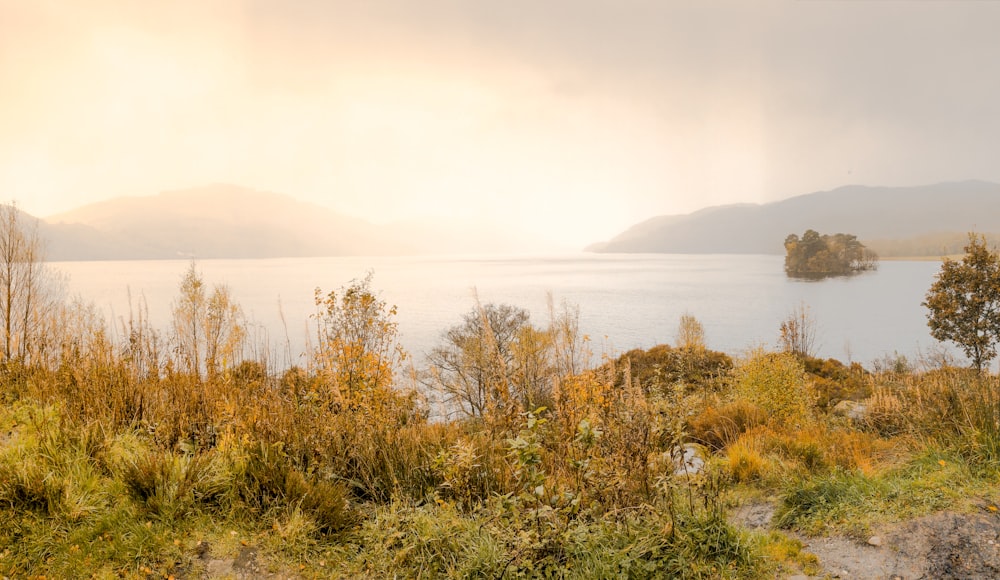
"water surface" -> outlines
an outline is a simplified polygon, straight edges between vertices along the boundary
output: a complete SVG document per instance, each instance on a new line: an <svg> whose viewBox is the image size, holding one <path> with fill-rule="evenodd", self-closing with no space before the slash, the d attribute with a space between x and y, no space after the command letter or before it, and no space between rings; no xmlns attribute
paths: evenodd
<svg viewBox="0 0 1000 580"><path fill-rule="evenodd" d="M616 352L674 341L679 317L687 311L703 322L709 347L736 354L756 345L775 345L780 322L800 303L808 305L817 325L816 345L821 356L866 363L897 352L913 359L936 343L928 334L925 309L919 305L940 266L938 262L883 261L878 271L850 277L812 281L787 279L782 270L782 256L740 255L642 255L574 254L556 256L380 257L267 259L263 260L202 260L196 265L208 284L226 283L246 313L265 329L275 344L289 344L293 362L307 347L308 326L316 286L330 292L373 271L373 286L387 303L396 304L402 343L419 361L449 326L459 323L461 315L474 307L476 293L482 302L506 302L529 309L537 325L548 321L547 295L579 305L582 330L591 336L596 351ZM130 291L134 302L143 296L154 326L168 328L171 305L188 261L55 262L52 266L68 275L70 291L96 303L113 321L128 317Z"/></svg>

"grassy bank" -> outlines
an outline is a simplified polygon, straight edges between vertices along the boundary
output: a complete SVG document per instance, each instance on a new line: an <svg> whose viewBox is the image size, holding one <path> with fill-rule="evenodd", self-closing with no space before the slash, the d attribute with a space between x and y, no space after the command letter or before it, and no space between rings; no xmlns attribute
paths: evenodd
<svg viewBox="0 0 1000 580"><path fill-rule="evenodd" d="M881 373L783 352L752 351L737 359L705 349L693 331L684 347L659 346L572 368L554 363L539 372L537 361L565 347L557 332L527 329L519 346L536 345L539 352L510 357L532 365L494 367L488 355L479 370L494 372L491 395L473 412L430 421L425 380L386 371L404 360L394 341L393 313L362 285L317 298L317 346L307 367L276 371L244 345L236 358L232 344L208 357L184 356L182 340L173 351L139 317L120 341L111 340L99 320L63 325L57 355L0 366L0 522L0 574L11 577L191 578L249 564L290 577L605 577L758 578L815 569L815 561L780 530L864 537L875 525L945 509L996 509L995 483L1000 466L1000 405L996 378L949 368L916 372L900 364ZM747 501L777 502L773 530L749 532L729 522L729 512ZM705 462L701 469L680 459L685 448Z"/></svg>

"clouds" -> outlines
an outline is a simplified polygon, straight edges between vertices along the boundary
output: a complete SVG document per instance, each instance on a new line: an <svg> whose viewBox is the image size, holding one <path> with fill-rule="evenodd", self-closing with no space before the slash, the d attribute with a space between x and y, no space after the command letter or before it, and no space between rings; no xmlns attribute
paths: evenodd
<svg viewBox="0 0 1000 580"><path fill-rule="evenodd" d="M1000 180L993 153L1000 150L1000 76L992 72L1000 57L1000 2L699 2L552 0L546 2L457 0L334 2L233 1L157 3L0 2L0 88L6 99L0 114L0 190L46 214L102 196L148 193L220 180L282 191L380 222L413 215L487 216L582 242L605 237L648 215L692 210L707 204L773 199L853 182L899 185L971 177Z"/></svg>

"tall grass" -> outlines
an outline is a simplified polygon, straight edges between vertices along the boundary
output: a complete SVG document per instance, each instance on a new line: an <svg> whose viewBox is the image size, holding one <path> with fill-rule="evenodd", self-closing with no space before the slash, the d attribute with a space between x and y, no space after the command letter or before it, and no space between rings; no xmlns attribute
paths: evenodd
<svg viewBox="0 0 1000 580"><path fill-rule="evenodd" d="M873 399L877 413L871 419L873 428L883 431L904 431L932 442L938 446L954 450L980 468L994 471L1000 467L1000 378L962 369L947 368L918 375L907 375L897 382L879 387Z"/></svg>
<svg viewBox="0 0 1000 580"><path fill-rule="evenodd" d="M0 575L188 577L203 573L208 557L231 557L242 548L266 548L281 573L329 576L759 577L790 564L765 560L765 553L799 553L789 543L740 531L726 521L726 508L748 496L779 499L778 525L812 533L839 531L861 534L880 522L962 505L973 495L995 503L988 486L1000 471L1000 383L997 378L949 368L920 373L907 369L870 373L859 367L758 350L737 361L698 346L633 351L595 367L582 366L572 352L531 378L545 396L503 399L472 418L432 421L423 397L389 371L405 357L395 341L394 310L378 300L364 281L332 294L317 293L316 341L303 367L274 368L271 348L254 342L253 333L230 327L222 349L156 332L141 309L112 333L82 304L60 310L63 333L45 357L0 363L0 521ZM834 416L830 411L843 397L855 397L867 412L861 421ZM683 451L696 449L705 465L701 471L680 468ZM194 299L185 315L192 329L201 316ZM498 381L521 381L515 373L499 374Z"/></svg>
<svg viewBox="0 0 1000 580"><path fill-rule="evenodd" d="M303 368L275 369L260 345L242 344L240 356L229 357L187 338L183 342L150 328L143 306L111 333L89 313L67 311L60 353L28 366L9 360L0 367L0 520L0 573L9 576L183 576L203 572L206 553L230 556L244 544L268 547L283 567L324 575L334 568L346 575L514 576L749 577L765 569L756 543L726 523L719 500L719 473L677 475L674 457L689 437L687 424L699 396L680 383L651 386L632 377L627 358L590 370L571 363L552 365L544 408L497 407L480 418L430 422L421 398L386 374L396 356L394 310L373 297L365 282L334 293L317 295L319 333L312 357ZM691 380L719 381L729 359L699 351L688 365L681 350L670 355ZM198 302L192 293L185 314L186 329L198 324ZM202 352L214 352L210 369L199 366ZM247 341L251 333L231 330L229 335Z"/></svg>

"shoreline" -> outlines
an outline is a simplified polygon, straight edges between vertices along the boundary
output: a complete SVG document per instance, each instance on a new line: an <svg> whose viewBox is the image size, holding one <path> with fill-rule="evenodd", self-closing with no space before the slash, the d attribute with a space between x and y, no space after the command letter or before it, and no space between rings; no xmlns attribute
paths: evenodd
<svg viewBox="0 0 1000 580"><path fill-rule="evenodd" d="M897 256L887 257L879 256L879 261L942 261L946 258L954 260L959 260L963 258L965 254L948 254L950 255L938 256Z"/></svg>

